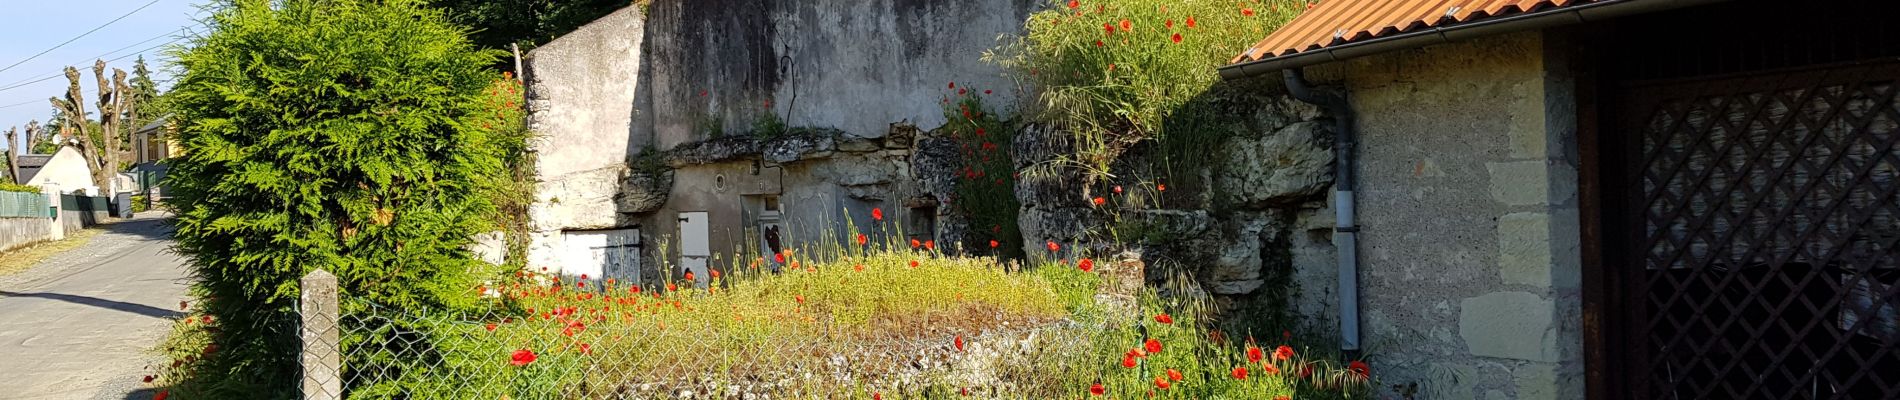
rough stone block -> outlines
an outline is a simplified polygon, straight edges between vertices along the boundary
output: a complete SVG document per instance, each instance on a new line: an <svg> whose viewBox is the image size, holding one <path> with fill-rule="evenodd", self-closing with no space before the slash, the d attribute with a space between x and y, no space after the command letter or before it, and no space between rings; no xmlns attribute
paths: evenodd
<svg viewBox="0 0 1900 400"><path fill-rule="evenodd" d="M1558 362L1553 319L1553 302L1538 295L1525 292L1496 292L1462 300L1459 322L1459 333L1472 355L1544 362Z"/></svg>
<svg viewBox="0 0 1900 400"><path fill-rule="evenodd" d="M1512 213L1499 218L1497 230L1500 273L1503 281L1508 284L1523 284L1546 288L1552 285L1552 257L1549 215L1542 213Z"/></svg>
<svg viewBox="0 0 1900 400"><path fill-rule="evenodd" d="M1517 367L1512 371L1513 381L1517 390L1517 400L1551 400L1568 397L1563 395L1564 391L1559 390L1557 368L1556 364L1536 363L1529 363Z"/></svg>
<svg viewBox="0 0 1900 400"><path fill-rule="evenodd" d="M1549 189L1550 178L1545 161L1541 160L1526 161L1487 163L1490 179L1492 197L1501 203L1514 206L1547 204L1549 200Z"/></svg>
<svg viewBox="0 0 1900 400"><path fill-rule="evenodd" d="M1227 197L1229 202L1244 208L1263 208L1277 206L1297 205L1320 195L1331 187L1333 158L1329 135L1320 123L1312 121L1291 124L1259 139L1236 137L1225 144L1224 158L1220 162L1225 166L1215 178L1221 194Z"/></svg>

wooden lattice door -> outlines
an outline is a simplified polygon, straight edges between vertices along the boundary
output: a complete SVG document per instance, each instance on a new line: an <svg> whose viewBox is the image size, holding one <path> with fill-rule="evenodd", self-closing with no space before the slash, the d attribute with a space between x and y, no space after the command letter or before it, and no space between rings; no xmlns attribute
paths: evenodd
<svg viewBox="0 0 1900 400"><path fill-rule="evenodd" d="M1900 299L1900 253L1895 250L1900 237L1900 147L1900 64L1882 62L1691 80L1621 85L1612 104L1615 122L1604 136L1618 166L1608 174L1614 198L1605 198L1608 226L1606 263L1620 308L1613 315L1620 335L1608 341L1622 393L1641 399L1893 399L1900 398Z"/></svg>

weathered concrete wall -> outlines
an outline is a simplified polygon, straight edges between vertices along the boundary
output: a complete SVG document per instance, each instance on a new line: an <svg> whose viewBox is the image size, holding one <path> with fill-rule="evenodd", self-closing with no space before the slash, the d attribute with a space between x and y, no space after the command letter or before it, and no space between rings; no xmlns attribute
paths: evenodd
<svg viewBox="0 0 1900 400"><path fill-rule="evenodd" d="M0 217L0 252L4 252L38 242L57 239L54 235L55 221L49 218L16 218Z"/></svg>
<svg viewBox="0 0 1900 400"><path fill-rule="evenodd" d="M883 208L895 220L912 213L899 211L904 200L918 192L908 170L909 138L888 149L882 146L836 157L772 161L755 177L750 157L702 163L653 176L653 171L628 165L648 148L661 152L723 136L748 135L766 116L779 116L785 127L839 129L843 134L837 146L885 138L896 124L932 129L943 123L942 99L959 89L990 90L985 102L1007 108L1019 93L996 67L980 60L983 52L993 47L1001 34L1019 32L1028 13L1042 3L1028 0L778 1L704 1L658 0L645 9L630 6L533 51L527 61L530 126L542 138L535 143L539 181L528 255L529 265L556 267L565 263L560 231L638 227L652 240L676 234L678 212L708 211L714 252L731 252L752 222L744 205L747 196L778 194L785 208L787 235L798 239L846 234L837 228L848 213L858 226L868 226L870 208Z"/></svg>
<svg viewBox="0 0 1900 400"><path fill-rule="evenodd" d="M647 64L653 99L653 126L661 149L710 137L714 127L730 132L744 132L769 112L783 117L788 125L839 129L869 138L883 134L891 123L907 122L928 130L944 124L940 102L953 80L962 88L993 91L989 104L1011 104L1016 92L997 67L981 61L982 52L996 45L999 34L1020 32L1028 13L1043 2L1028 0L906 0L884 1L836 0L659 0L650 5Z"/></svg>
<svg viewBox="0 0 1900 400"><path fill-rule="evenodd" d="M1571 82L1560 58L1545 55L1556 47L1534 31L1351 60L1333 73L1342 74L1358 118L1361 137L1359 197L1363 340L1386 392L1415 383L1423 399L1582 399L1583 358L1581 350L1574 105Z"/></svg>

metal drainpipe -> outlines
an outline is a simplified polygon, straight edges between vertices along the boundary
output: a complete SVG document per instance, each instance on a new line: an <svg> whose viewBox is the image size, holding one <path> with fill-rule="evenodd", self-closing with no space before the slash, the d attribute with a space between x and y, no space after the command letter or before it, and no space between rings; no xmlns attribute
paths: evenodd
<svg viewBox="0 0 1900 400"><path fill-rule="evenodd" d="M1317 92L1308 84L1301 68L1283 69L1284 84L1295 99L1320 106L1331 113L1337 125L1334 131L1333 151L1335 158L1334 181L1334 197L1335 223L1333 241L1337 252L1338 294L1341 346L1342 354L1349 359L1359 359L1361 351L1360 342L1357 243L1357 233L1354 166L1355 162L1356 136L1354 129L1354 115L1344 95Z"/></svg>

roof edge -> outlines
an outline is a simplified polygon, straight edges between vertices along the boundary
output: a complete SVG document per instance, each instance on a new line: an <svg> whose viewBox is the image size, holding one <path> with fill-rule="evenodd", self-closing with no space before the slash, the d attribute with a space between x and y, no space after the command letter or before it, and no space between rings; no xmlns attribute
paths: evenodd
<svg viewBox="0 0 1900 400"><path fill-rule="evenodd" d="M1266 74L1285 69L1302 67L1394 51L1517 31L1549 28L1604 20L1631 15L1658 12L1687 7L1729 1L1725 0L1627 0L1595 3L1546 10L1449 26L1444 26L1373 39L1222 66L1218 71L1223 80L1235 80Z"/></svg>

